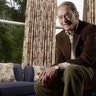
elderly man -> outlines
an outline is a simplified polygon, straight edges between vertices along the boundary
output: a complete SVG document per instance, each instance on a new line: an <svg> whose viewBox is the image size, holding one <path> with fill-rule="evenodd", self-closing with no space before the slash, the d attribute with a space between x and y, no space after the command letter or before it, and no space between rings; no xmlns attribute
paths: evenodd
<svg viewBox="0 0 96 96"><path fill-rule="evenodd" d="M96 57L96 26L86 22L79 20L79 14L75 5L71 2L63 2L57 9L57 15L60 23L64 29L63 31L56 35L56 64L53 66L42 71L39 76L39 80L37 81L35 85L35 89L37 96L57 96L57 95L62 89L63 96L83 96L84 85L88 82L91 83L94 76L94 70L96 66L96 61L95 63ZM88 87L90 88L91 86L89 85Z"/></svg>

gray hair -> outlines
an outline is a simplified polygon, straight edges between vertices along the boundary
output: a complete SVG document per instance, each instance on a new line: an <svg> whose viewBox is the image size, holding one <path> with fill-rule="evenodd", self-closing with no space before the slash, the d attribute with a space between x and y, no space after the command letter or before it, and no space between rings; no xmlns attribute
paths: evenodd
<svg viewBox="0 0 96 96"><path fill-rule="evenodd" d="M56 8L58 9L63 6L67 5L73 12L78 12L76 6L75 7L74 3L67 1L66 1L62 3Z"/></svg>

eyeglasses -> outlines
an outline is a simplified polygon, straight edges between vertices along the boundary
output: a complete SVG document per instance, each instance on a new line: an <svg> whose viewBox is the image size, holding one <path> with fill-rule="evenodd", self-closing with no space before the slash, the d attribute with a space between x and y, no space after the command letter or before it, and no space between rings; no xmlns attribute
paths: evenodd
<svg viewBox="0 0 96 96"><path fill-rule="evenodd" d="M68 13L66 13L66 14L62 16L58 16L58 19L62 20L64 18L69 20L70 18L71 20L72 14Z"/></svg>

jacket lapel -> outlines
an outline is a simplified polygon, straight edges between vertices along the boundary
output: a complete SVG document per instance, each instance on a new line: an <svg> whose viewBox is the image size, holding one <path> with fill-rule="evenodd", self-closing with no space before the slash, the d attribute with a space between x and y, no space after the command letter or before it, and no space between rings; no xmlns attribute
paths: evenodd
<svg viewBox="0 0 96 96"><path fill-rule="evenodd" d="M76 57L76 49L78 45L78 43L80 39L81 35L80 35L82 30L80 29L83 29L83 25L81 21L79 21L79 23L78 27L75 32L74 34L73 41L73 52Z"/></svg>
<svg viewBox="0 0 96 96"><path fill-rule="evenodd" d="M64 50L66 51L64 51L67 56L66 60L67 59L69 59L71 55L71 46L70 41L68 36L65 36L64 41L65 41L65 45L64 48L65 46Z"/></svg>
<svg viewBox="0 0 96 96"><path fill-rule="evenodd" d="M77 45L80 39L80 34L74 34L73 41L73 52L76 57L76 51Z"/></svg>
<svg viewBox="0 0 96 96"><path fill-rule="evenodd" d="M59 42L61 43L59 43L62 49L62 51L64 55L66 58L66 59L70 59L71 51L70 41L68 36L65 34L63 34L63 35L60 41Z"/></svg>

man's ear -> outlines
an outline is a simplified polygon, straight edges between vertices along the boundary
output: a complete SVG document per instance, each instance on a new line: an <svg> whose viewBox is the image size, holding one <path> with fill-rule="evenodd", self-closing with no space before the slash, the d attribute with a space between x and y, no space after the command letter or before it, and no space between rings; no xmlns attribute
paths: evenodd
<svg viewBox="0 0 96 96"><path fill-rule="evenodd" d="M76 12L76 17L79 18L79 14L80 13Z"/></svg>

